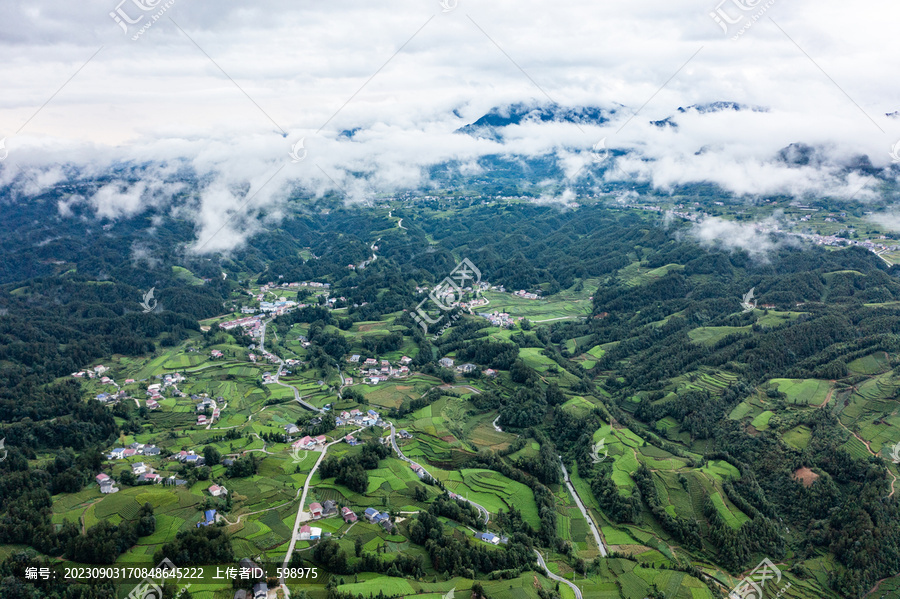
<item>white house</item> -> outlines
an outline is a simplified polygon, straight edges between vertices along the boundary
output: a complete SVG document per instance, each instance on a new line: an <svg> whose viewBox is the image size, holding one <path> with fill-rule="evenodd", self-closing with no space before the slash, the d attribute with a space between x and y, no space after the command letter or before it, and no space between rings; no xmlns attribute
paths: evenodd
<svg viewBox="0 0 900 599"><path fill-rule="evenodd" d="M208 490L213 497L219 497L225 495L228 493L227 489L222 486L217 485L213 485L208 488Z"/></svg>

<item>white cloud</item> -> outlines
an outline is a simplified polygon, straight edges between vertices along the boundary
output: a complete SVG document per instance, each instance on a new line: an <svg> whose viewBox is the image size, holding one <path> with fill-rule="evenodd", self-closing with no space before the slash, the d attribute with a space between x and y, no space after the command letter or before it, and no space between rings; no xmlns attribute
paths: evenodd
<svg viewBox="0 0 900 599"><path fill-rule="evenodd" d="M874 180L846 174L842 166L853 156L867 154L878 168L889 165L888 149L900 138L900 121L883 115L899 109L900 82L884 74L898 71L892 19L871 17L896 10L887 0L872 1L863 10L835 4L780 0L739 41L730 41L709 17L717 2L703 0L594 3L578 0L552 8L533 0L489 4L460 0L457 10L444 14L438 2L340 0L311 3L176 0L163 18L135 42L110 17L117 0L39 0L0 6L0 74L6 86L0 101L0 138L6 136L11 159L0 170L0 185L22 179L12 160L35 178L18 189L29 196L63 181L65 172L58 164L79 164L87 175L103 173L116 163L159 164L138 183L110 183L88 199L99 217L120 218L149 205L162 206L177 190L166 187L186 164L206 182L185 216L198 223L198 246L224 225L208 248L228 249L253 232L260 209L274 215L292 187L318 195L335 189L357 203L424 182L424 169L447 160L461 163L461 173L479 173L478 158L488 154L557 155L566 177L584 180L592 146L605 136L609 148L638 152L641 157L619 158L607 181L635 178L663 190L694 181L712 181L739 195L792 194L873 197ZM617 110L617 119L603 127L529 123L507 129L504 144L452 133L496 106L519 101L550 101L568 105L595 105ZM828 163L823 167L790 167L772 160L778 150L798 141L821 147ZM768 107L770 112L677 113L677 107L722 100ZM300 164L291 164L286 153L303 136L310 155ZM678 130L656 128L648 122L674 115ZM262 189L247 212L238 211L248 189ZM768 19L769 15L815 60L815 64ZM132 0L120 5L130 16L142 15ZM351 140L338 136L342 129L361 127ZM284 169L266 186L261 184L282 165Z"/></svg>

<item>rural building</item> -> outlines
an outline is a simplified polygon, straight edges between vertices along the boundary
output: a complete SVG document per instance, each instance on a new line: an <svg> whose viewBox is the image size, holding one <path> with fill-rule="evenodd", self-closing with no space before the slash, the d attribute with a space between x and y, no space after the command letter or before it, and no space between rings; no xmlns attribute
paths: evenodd
<svg viewBox="0 0 900 599"><path fill-rule="evenodd" d="M439 362L442 367L449 368L453 367L454 363L454 360L448 357L443 357Z"/></svg>
<svg viewBox="0 0 900 599"><path fill-rule="evenodd" d="M367 508L364 513L365 517L368 521L373 522L375 518L379 515L379 512L373 508Z"/></svg>
<svg viewBox="0 0 900 599"><path fill-rule="evenodd" d="M311 531L311 527L308 525L303 525L300 529L300 540L309 540L309 538Z"/></svg>
<svg viewBox="0 0 900 599"><path fill-rule="evenodd" d="M268 595L268 588L267 583L261 582L260 583L254 584L252 588L253 592L253 599L266 599Z"/></svg>
<svg viewBox="0 0 900 599"><path fill-rule="evenodd" d="M309 505L311 515L313 518L317 518L322 517L323 513L323 507L319 502L314 502Z"/></svg>
<svg viewBox="0 0 900 599"><path fill-rule="evenodd" d="M486 533L476 534L476 537L485 542L496 545L499 544L499 537L489 532L484 532Z"/></svg>
<svg viewBox="0 0 900 599"><path fill-rule="evenodd" d="M228 493L227 489L221 486L217 485L211 485L208 490L213 497L219 497L225 495Z"/></svg>
<svg viewBox="0 0 900 599"><path fill-rule="evenodd" d="M348 523L356 522L358 518L354 512L348 507L344 507L341 511L341 514L345 522Z"/></svg>
<svg viewBox="0 0 900 599"><path fill-rule="evenodd" d="M315 446L315 442L312 437L308 436L304 436L304 437L293 443L292 446L295 449L310 449Z"/></svg>
<svg viewBox="0 0 900 599"><path fill-rule="evenodd" d="M197 527L205 526L209 526L215 523L216 519L216 510L206 510L204 514L205 520L197 523Z"/></svg>
<svg viewBox="0 0 900 599"><path fill-rule="evenodd" d="M327 517L333 515L337 513L337 504L332 500L326 500L322 505L322 512L323 516Z"/></svg>

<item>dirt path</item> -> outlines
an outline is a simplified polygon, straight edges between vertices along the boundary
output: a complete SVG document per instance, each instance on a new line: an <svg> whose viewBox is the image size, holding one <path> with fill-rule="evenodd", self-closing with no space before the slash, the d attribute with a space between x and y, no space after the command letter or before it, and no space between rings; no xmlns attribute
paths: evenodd
<svg viewBox="0 0 900 599"><path fill-rule="evenodd" d="M231 526L236 526L234 525L240 524L241 520L245 517L277 509L289 504L296 500L302 490L303 489L298 489L295 495L295 499L273 507L258 511L239 515L236 521L234 522L229 521L225 516L218 516L224 521Z"/></svg>
<svg viewBox="0 0 900 599"><path fill-rule="evenodd" d="M825 399L822 404L819 405L818 408L824 408L830 401L835 390L833 386L828 392ZM831 383L834 384L834 380L831 381Z"/></svg>
<svg viewBox="0 0 900 599"><path fill-rule="evenodd" d="M86 527L84 517L87 510L93 505L100 502L104 498L100 498L91 502L82 512L79 518L81 526L81 530L82 534L86 534Z"/></svg>

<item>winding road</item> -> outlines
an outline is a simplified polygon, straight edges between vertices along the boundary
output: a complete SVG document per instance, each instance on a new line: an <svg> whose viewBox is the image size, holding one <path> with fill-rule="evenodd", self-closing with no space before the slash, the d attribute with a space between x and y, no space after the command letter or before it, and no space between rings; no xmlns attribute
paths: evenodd
<svg viewBox="0 0 900 599"><path fill-rule="evenodd" d="M412 461L403 454L396 442L396 433L394 424L392 422L388 422L390 429L390 433L389 440L394 451L403 462L411 463ZM477 508L483 517L484 524L487 525L489 518L489 512L482 506L464 497L456 495L459 500L464 501ZM419 464L433 480L438 480L420 464Z"/></svg>
<svg viewBox="0 0 900 599"><path fill-rule="evenodd" d="M292 385L284 383L280 381L280 376L284 367L284 361L279 357L274 354L267 353L264 347L266 331L266 327L271 320L267 321L263 321L261 327L260 342L259 344L260 352L265 356L271 355L279 361L279 368L275 375L275 384L292 389L296 401L305 408L315 412L324 413L324 410L316 407L304 401L301 397L298 389Z"/></svg>
<svg viewBox="0 0 900 599"><path fill-rule="evenodd" d="M595 522L586 509L580 497L571 482L566 468L560 455L560 464L564 476L564 480L571 494L575 501L577 506L586 520L598 546L600 552L603 557L607 557L608 553L607 549L602 540Z"/></svg>
<svg viewBox="0 0 900 599"><path fill-rule="evenodd" d="M573 582L559 576L550 571L547 566L542 555L535 549L534 551L537 556L539 565L543 568L546 576L551 579L568 585L573 591L575 593L576 599L583 599L581 589Z"/></svg>

